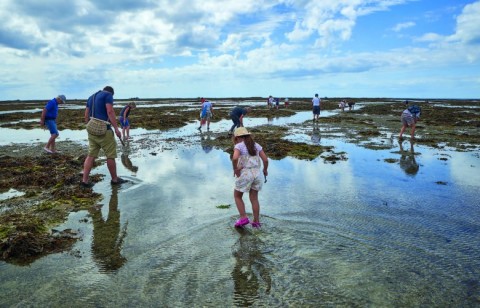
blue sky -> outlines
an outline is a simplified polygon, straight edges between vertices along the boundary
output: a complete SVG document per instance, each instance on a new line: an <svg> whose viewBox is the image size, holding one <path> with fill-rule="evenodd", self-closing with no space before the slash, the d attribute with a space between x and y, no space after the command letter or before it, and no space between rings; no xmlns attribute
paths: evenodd
<svg viewBox="0 0 480 308"><path fill-rule="evenodd" d="M329 97L465 98L480 98L480 1L454 0L231 0L21 0L1 0L0 5L0 100L21 99L47 99L61 93L70 98L83 99L107 84L115 87L115 98L226 97L272 96L285 97L310 97L315 93Z"/></svg>

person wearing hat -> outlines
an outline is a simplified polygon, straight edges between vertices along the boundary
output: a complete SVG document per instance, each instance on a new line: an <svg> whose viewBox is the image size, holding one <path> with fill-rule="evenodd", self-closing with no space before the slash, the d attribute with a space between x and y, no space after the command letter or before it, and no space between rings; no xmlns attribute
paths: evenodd
<svg viewBox="0 0 480 308"><path fill-rule="evenodd" d="M65 95L58 95L57 97L50 100L45 106L42 111L40 123L41 126L46 126L49 130L51 135L44 149L48 153L56 153L55 142L56 138L60 135L57 128L56 119L58 115L58 105L61 103L65 103L66 99Z"/></svg>
<svg viewBox="0 0 480 308"><path fill-rule="evenodd" d="M245 211L245 205L243 199L243 194L248 192L250 201L252 206L253 218L252 227L257 228L261 226L259 218L260 212L260 205L258 199L258 193L261 189L263 184L261 174L262 161L263 163L263 173L265 180L268 173L268 158L260 145L254 141L247 129L243 127L235 128L233 140L234 142L234 150L232 161L235 178L234 198L240 217L235 223L234 227L243 227L251 223Z"/></svg>

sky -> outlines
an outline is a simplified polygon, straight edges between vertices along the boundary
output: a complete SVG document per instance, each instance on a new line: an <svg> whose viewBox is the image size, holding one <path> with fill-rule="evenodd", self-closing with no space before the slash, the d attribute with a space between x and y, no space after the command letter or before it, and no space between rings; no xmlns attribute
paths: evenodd
<svg viewBox="0 0 480 308"><path fill-rule="evenodd" d="M322 97L451 98L476 99L480 97L480 0L200 0L0 0L0 100L15 100L48 99L63 93L69 99L84 99L108 84L115 89L115 98L180 98L269 97L310 97L317 93Z"/></svg>

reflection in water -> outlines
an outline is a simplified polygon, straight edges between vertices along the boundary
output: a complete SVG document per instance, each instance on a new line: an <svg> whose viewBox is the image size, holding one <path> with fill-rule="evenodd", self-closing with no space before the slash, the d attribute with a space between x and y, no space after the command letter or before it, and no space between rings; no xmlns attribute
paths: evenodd
<svg viewBox="0 0 480 308"><path fill-rule="evenodd" d="M256 236L245 230L238 230L242 233L234 249L233 254L236 259L236 263L232 271L231 276L234 282L234 294L233 299L235 304L242 307L254 305L255 301L260 298L260 290L264 289L265 294L269 294L271 287L271 281L269 261L263 255L261 251L262 242Z"/></svg>
<svg viewBox="0 0 480 308"><path fill-rule="evenodd" d="M313 144L319 144L321 140L320 130L318 126L318 123L314 123L313 129L311 137L311 140Z"/></svg>
<svg viewBox="0 0 480 308"><path fill-rule="evenodd" d="M133 165L132 161L130 160L128 156L129 154L129 150L127 147L121 155L121 161L124 167L131 171L135 177L137 170L138 172L138 167Z"/></svg>
<svg viewBox="0 0 480 308"><path fill-rule="evenodd" d="M213 146L210 132L208 130L205 134L201 133L201 146L205 153L209 153L213 148Z"/></svg>
<svg viewBox="0 0 480 308"><path fill-rule="evenodd" d="M101 210L93 207L90 211L93 223L93 232L92 251L94 260L102 271L109 272L113 272L121 268L126 261L126 258L121 255L121 249L126 232L127 225L125 225L122 231L120 225L120 213L118 209L118 186L112 186L112 192L109 204L109 212L106 220L103 219Z"/></svg>
<svg viewBox="0 0 480 308"><path fill-rule="evenodd" d="M419 164L416 162L413 144L414 143L410 142L410 151L408 152L404 151L403 146L403 142L399 141L400 152L401 154L400 163L399 163L401 168L407 175L414 176L418 173L419 169Z"/></svg>

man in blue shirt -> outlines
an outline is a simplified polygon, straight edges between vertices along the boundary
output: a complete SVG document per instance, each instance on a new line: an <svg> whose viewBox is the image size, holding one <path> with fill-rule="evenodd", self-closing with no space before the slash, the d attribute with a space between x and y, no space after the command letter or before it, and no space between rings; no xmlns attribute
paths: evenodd
<svg viewBox="0 0 480 308"><path fill-rule="evenodd" d="M111 176L111 183L112 185L125 183L126 181L117 176L116 165L115 160L117 156L116 151L116 143L114 133L112 130L112 125L116 135L120 140L121 136L121 133L118 127L115 114L113 107L113 101L114 89L107 85L103 90L95 93L89 97L87 103L84 115L86 124L92 116L93 117L108 122L105 135L98 136L88 133L89 148L87 157L85 159L81 186L85 188L90 188L94 184L89 182L89 176L90 172L93 167L95 160L99 155L100 148L101 150L102 148L107 158L107 167Z"/></svg>
<svg viewBox="0 0 480 308"><path fill-rule="evenodd" d="M229 136L233 133L234 129L238 127L243 127L243 119L246 114L251 111L250 107L243 108L245 107L235 106L230 113L230 116L233 122L233 124L229 132Z"/></svg>
<svg viewBox="0 0 480 308"><path fill-rule="evenodd" d="M57 127L56 120L58 113L58 104L66 102L66 97L63 95L59 95L55 98L54 98L47 102L46 106L43 108L40 123L41 126L46 126L49 130L51 135L44 149L48 153L56 153L55 145L55 141L59 134Z"/></svg>

